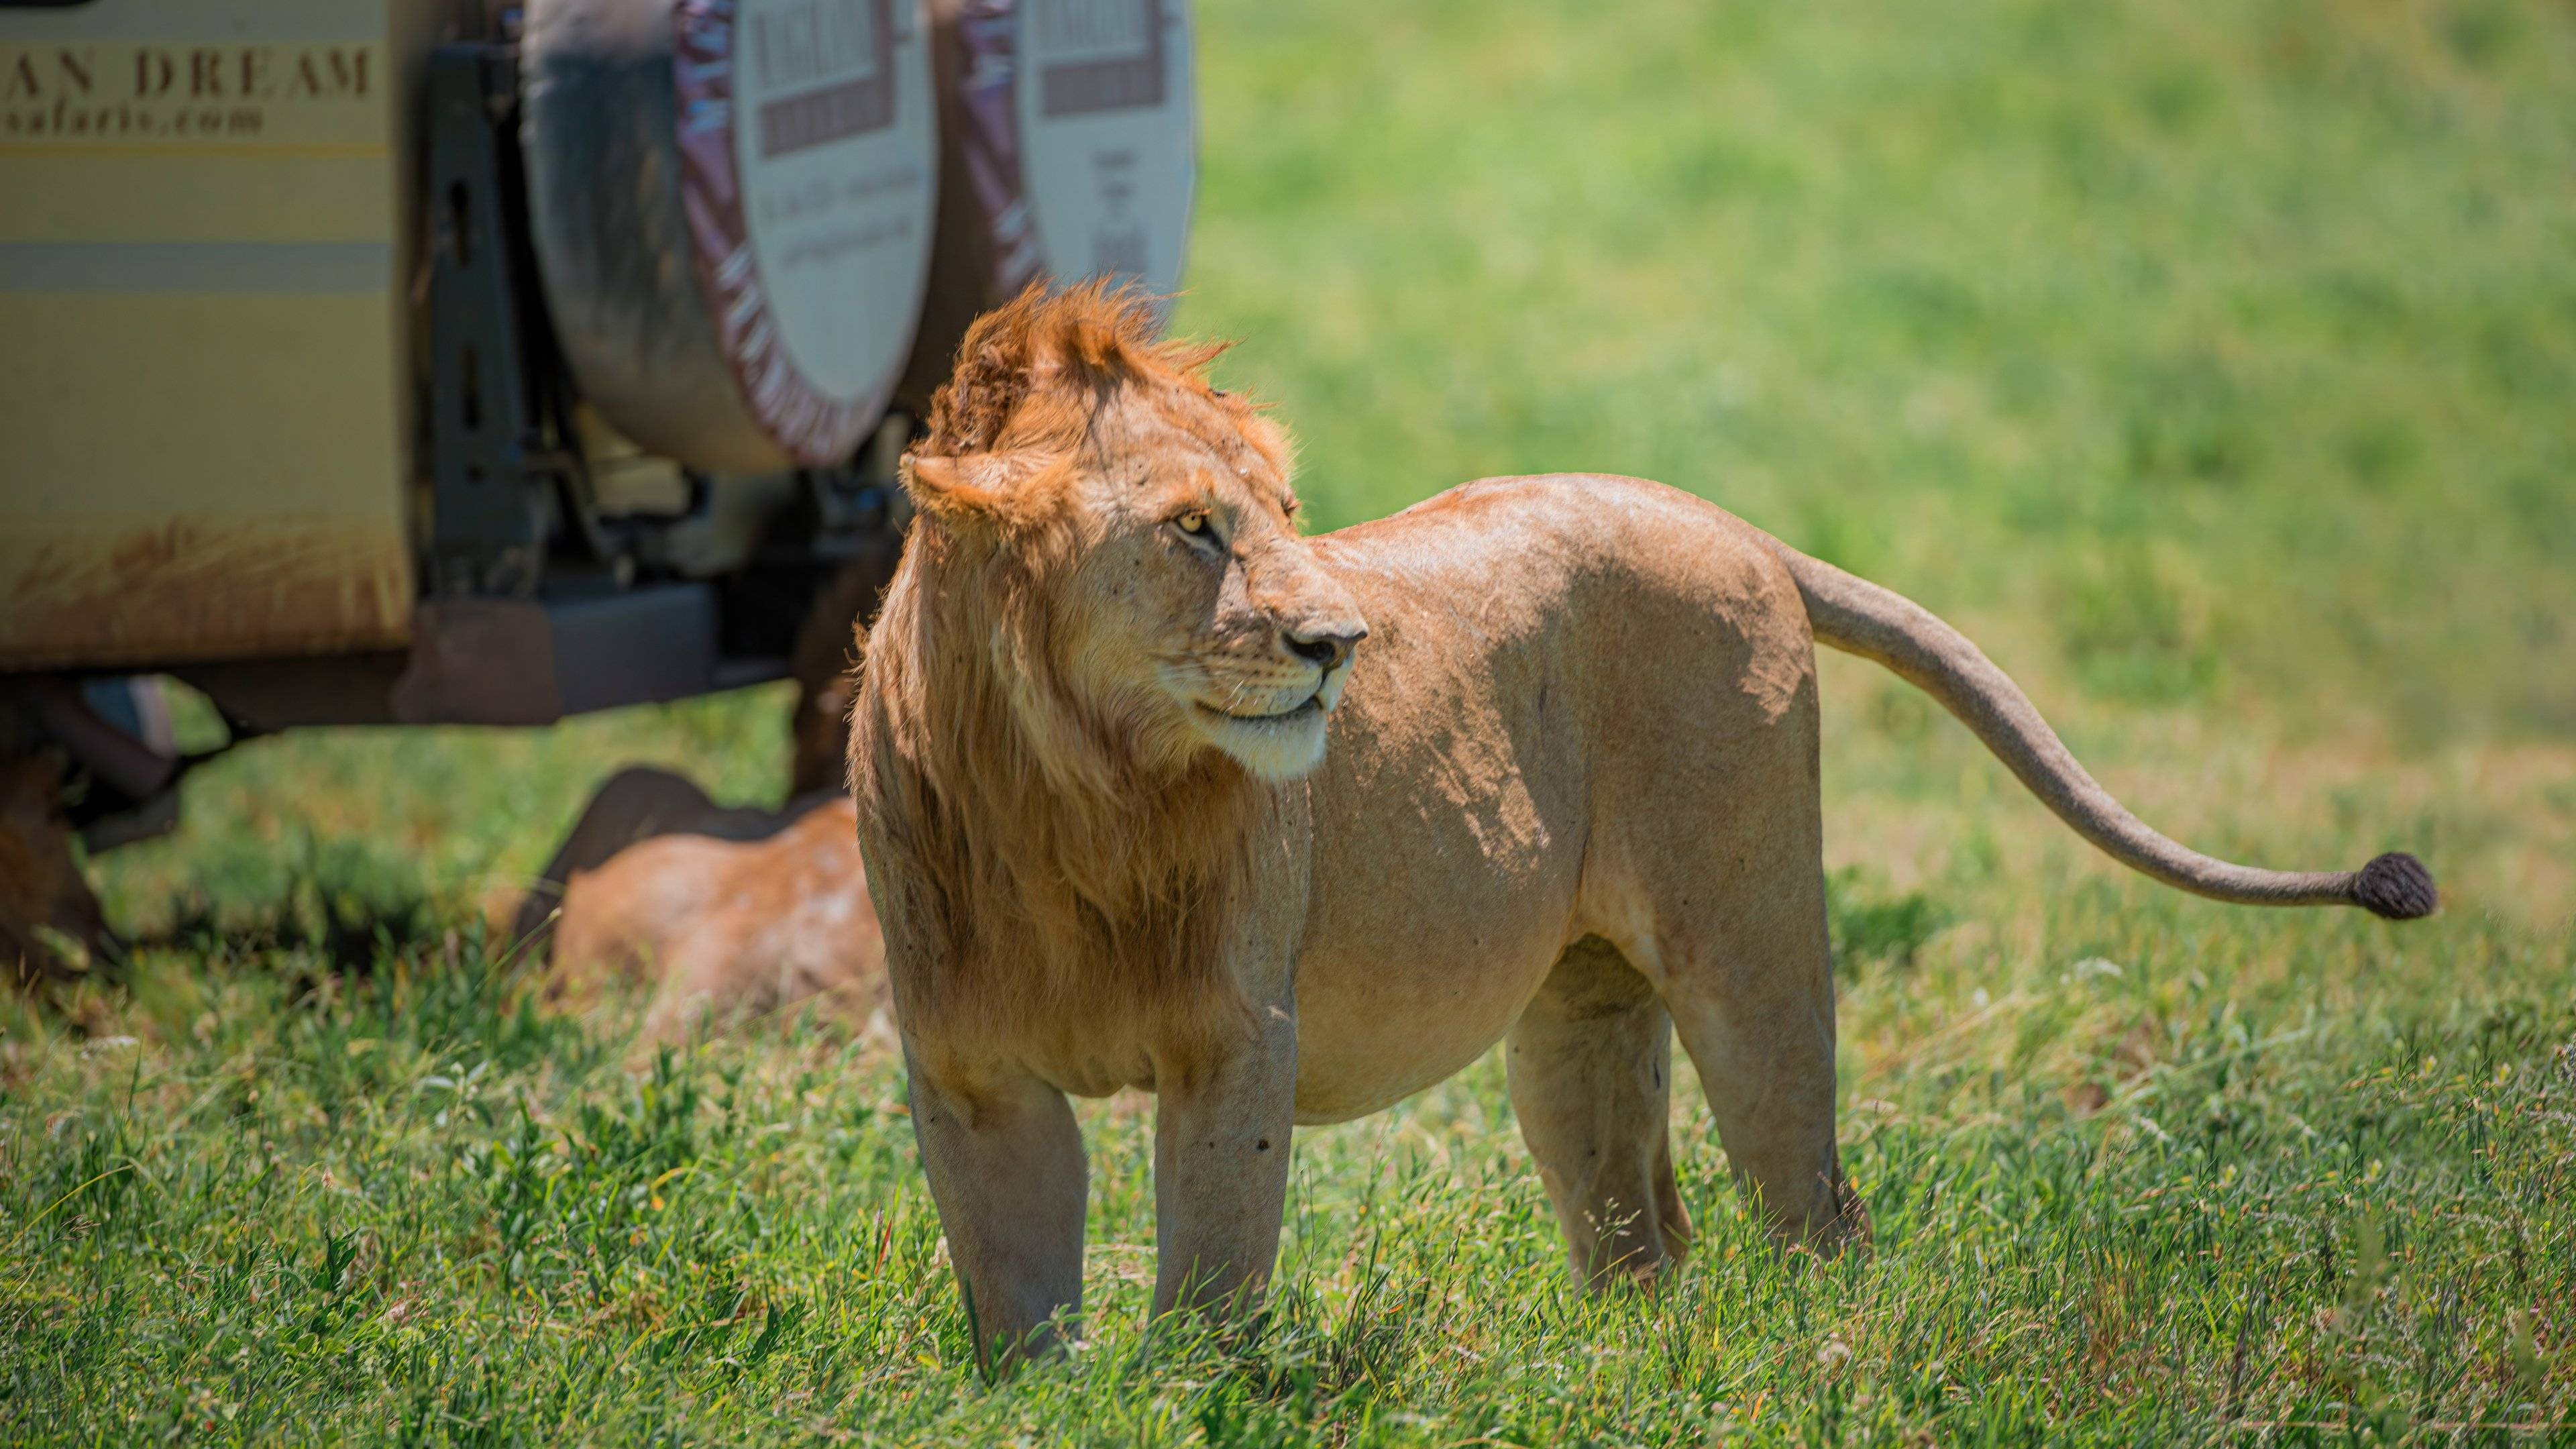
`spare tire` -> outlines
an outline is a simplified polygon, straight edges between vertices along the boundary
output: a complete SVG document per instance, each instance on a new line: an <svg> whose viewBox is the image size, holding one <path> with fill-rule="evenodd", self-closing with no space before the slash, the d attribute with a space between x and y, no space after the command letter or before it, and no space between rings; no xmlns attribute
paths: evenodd
<svg viewBox="0 0 2576 1449"><path fill-rule="evenodd" d="M584 398L645 449L709 471L752 472L846 461L884 411L909 355L931 251L937 153L927 50L915 0L528 0L524 56L523 134L531 237L555 334Z"/></svg>
<svg viewBox="0 0 2576 1449"><path fill-rule="evenodd" d="M918 410L947 375L967 324L1043 275L1061 285L1103 275L1130 279L1157 296L1179 286L1195 190L1196 124L1193 47L1188 0L928 0L941 114L941 175L936 256L903 397Z"/></svg>
<svg viewBox="0 0 2576 1449"><path fill-rule="evenodd" d="M1191 37L1186 0L1023 0L1016 100L1030 209L1047 269L1062 280L1106 275L1134 277L1155 294L1169 294L1179 286L1195 182L1195 103Z"/></svg>

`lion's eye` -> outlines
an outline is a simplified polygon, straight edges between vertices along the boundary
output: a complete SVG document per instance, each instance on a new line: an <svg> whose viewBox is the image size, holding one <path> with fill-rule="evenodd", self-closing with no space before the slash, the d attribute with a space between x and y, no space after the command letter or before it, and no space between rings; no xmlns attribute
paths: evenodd
<svg viewBox="0 0 2576 1449"><path fill-rule="evenodd" d="M1213 542L1215 537L1209 514L1203 510L1192 510L1178 515L1172 522L1185 535L1198 542Z"/></svg>

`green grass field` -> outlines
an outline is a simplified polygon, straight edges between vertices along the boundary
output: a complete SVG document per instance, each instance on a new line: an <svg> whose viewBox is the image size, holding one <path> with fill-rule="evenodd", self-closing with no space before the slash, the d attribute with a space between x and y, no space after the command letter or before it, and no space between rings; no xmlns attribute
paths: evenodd
<svg viewBox="0 0 2576 1449"><path fill-rule="evenodd" d="M537 865L594 783L629 760L679 764L727 798L775 797L785 782L784 698L774 690L584 720L545 733L322 733L254 744L192 782L183 831L93 863L117 924L139 942L128 988L78 991L49 1014L0 1003L0 1441L1391 1444L2559 1442L2576 1435L2576 12L2557 0L1627 5L1209 1L1201 6L1204 183L1183 329L1243 337L1225 375L1280 402L1321 527L1378 515L1473 475L1576 467L1662 477L1920 599L1978 636L2141 815L2202 848L2271 865L2348 868L2382 847L2418 850L2443 878L2446 912L2422 925L2216 907L2116 872L2048 818L1962 731L1884 674L1829 658L1824 776L1840 955L1844 1158L1870 1203L1876 1246L1832 1263L1774 1255L1748 1231L1694 1084L1675 1094L1676 1151L1701 1245L1659 1292L1576 1297L1492 1059L1385 1117L1300 1136L1281 1276L1257 1339L1148 1330L1150 1101L1087 1106L1094 1170L1087 1344L1001 1386L979 1379L882 1037L793 1022L664 1057L638 1057L624 1016L548 1018L475 922L484 896Z"/></svg>

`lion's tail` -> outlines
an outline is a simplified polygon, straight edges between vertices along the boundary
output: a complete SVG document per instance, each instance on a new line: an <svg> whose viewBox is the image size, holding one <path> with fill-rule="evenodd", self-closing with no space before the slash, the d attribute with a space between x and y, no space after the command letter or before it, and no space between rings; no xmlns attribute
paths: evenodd
<svg viewBox="0 0 2576 1449"><path fill-rule="evenodd" d="M2407 853L2382 854L2354 872L2277 872L2236 865L2194 852L2149 828L2118 802L2078 763L2018 686L1963 635L1926 610L1898 594L1774 542L1803 596L1815 638L1833 648L1876 661L1925 691L1964 723L2034 794L2075 830L2118 861L2170 885L2221 901L2271 905L2356 904L2386 919L2427 917L2439 905L2435 883L2422 863Z"/></svg>

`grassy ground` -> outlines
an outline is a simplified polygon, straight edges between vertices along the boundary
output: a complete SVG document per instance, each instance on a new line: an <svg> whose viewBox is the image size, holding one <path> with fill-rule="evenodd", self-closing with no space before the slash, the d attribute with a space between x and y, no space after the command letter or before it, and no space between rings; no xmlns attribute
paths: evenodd
<svg viewBox="0 0 2576 1449"><path fill-rule="evenodd" d="M1326 526L1380 513L1473 474L1573 466L1662 476L1913 594L1972 628L2144 815L2205 848L2278 865L2339 866L2403 845L2435 864L2450 907L2422 926L2212 907L2111 872L2046 817L1958 730L1881 674L1828 659L1825 779L1841 964L1845 1157L1871 1204L1877 1246L1833 1264L1775 1258L1747 1235L1695 1086L1676 1093L1675 1143L1701 1247L1659 1294L1575 1298L1492 1062L1380 1119L1302 1135L1273 1321L1255 1343L1147 1336L1149 1102L1095 1103L1090 1344L1002 1388L978 1380L882 1040L798 1024L666 1058L636 1058L622 1018L548 1019L473 923L483 894L536 864L594 782L629 759L679 764L734 799L783 787L781 698L769 691L519 733L318 734L250 747L194 784L182 833L95 863L115 919L142 942L129 991L88 993L49 1018L0 1006L0 1440L841 1441L1503 1443L2568 1440L2576 1390L2576 407L2576 18L2557 3L1541 4L1204 4L1205 186L1184 327L1247 337L1228 374L1276 398L1305 441L1304 487Z"/></svg>

